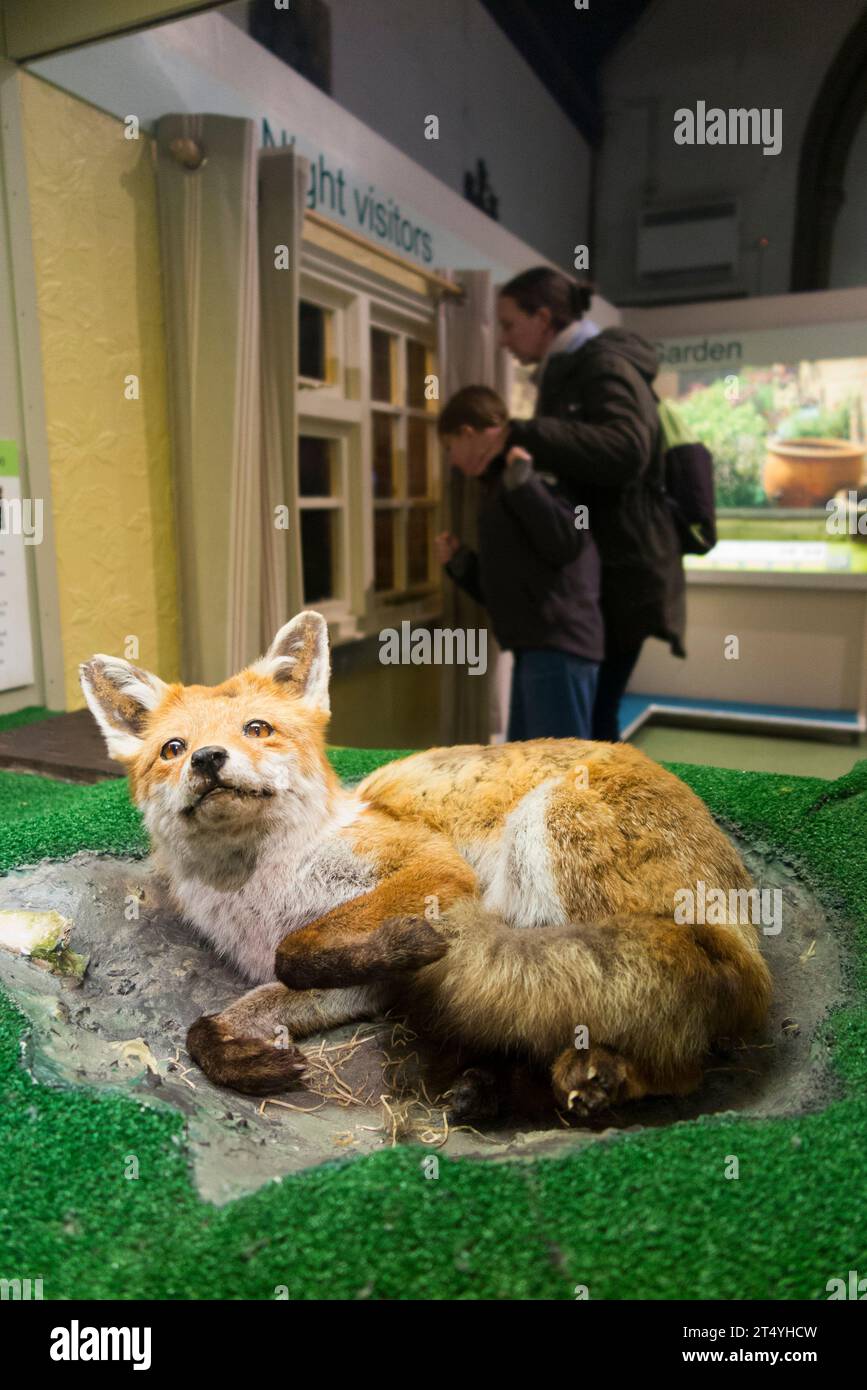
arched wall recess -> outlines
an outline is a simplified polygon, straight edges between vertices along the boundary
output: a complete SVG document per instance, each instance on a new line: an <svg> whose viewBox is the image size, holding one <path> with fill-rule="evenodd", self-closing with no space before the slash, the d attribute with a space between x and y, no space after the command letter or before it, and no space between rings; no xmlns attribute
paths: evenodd
<svg viewBox="0 0 867 1390"><path fill-rule="evenodd" d="M829 288L830 272L836 223L845 199L845 178L847 161L859 127L867 115L867 16L866 12L848 33L828 71L814 104L803 139L799 167L791 278L792 293Z"/></svg>

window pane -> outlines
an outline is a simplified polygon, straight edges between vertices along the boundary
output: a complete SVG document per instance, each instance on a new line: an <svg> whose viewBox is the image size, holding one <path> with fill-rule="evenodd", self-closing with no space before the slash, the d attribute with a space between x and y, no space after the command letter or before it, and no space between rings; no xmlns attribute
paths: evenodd
<svg viewBox="0 0 867 1390"><path fill-rule="evenodd" d="M302 300L299 306L299 376L323 381L327 380L326 340L326 311L319 306Z"/></svg>
<svg viewBox="0 0 867 1390"><path fill-rule="evenodd" d="M395 514L391 511L377 510L374 514L374 549L375 571L374 587L377 592L392 590L395 586L395 556L394 533Z"/></svg>
<svg viewBox="0 0 867 1390"><path fill-rule="evenodd" d="M389 498L395 495L396 481L395 472L395 417L378 412L372 412L373 434L373 489L375 498Z"/></svg>
<svg viewBox="0 0 867 1390"><path fill-rule="evenodd" d="M407 526L407 575L409 585L427 583L430 574L429 559L429 540L431 513L430 509L413 508L409 511Z"/></svg>
<svg viewBox="0 0 867 1390"><path fill-rule="evenodd" d="M333 495L333 450L332 441L323 438L301 435L299 439L299 494L303 497L320 497Z"/></svg>
<svg viewBox="0 0 867 1390"><path fill-rule="evenodd" d="M425 397L425 378L427 374L427 350L424 344L411 340L407 340L407 402L409 406L425 408L427 404Z"/></svg>
<svg viewBox="0 0 867 1390"><path fill-rule="evenodd" d="M373 400L392 403L395 399L393 361L394 336L374 327L371 331L371 395Z"/></svg>
<svg viewBox="0 0 867 1390"><path fill-rule="evenodd" d="M408 456L407 483L408 497L426 497L428 493L428 450L430 434L430 427L427 422L416 417L408 417Z"/></svg>
<svg viewBox="0 0 867 1390"><path fill-rule="evenodd" d="M304 602L309 605L334 597L336 588L335 568L336 554L336 538L338 515L335 510L312 510L302 509L300 513Z"/></svg>

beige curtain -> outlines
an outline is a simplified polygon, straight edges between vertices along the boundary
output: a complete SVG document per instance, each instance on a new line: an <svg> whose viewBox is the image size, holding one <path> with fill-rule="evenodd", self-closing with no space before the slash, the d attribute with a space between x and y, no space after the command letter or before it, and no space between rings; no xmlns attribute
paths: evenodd
<svg viewBox="0 0 867 1390"><path fill-rule="evenodd" d="M157 173L172 434L180 612L182 625L182 677L186 682L217 683L260 654L261 536L259 336L256 131L253 121L210 115L166 115L157 122Z"/></svg>
<svg viewBox="0 0 867 1390"><path fill-rule="evenodd" d="M511 358L497 346L495 288L489 271L462 271L456 277L464 292L463 298L442 303L439 316L439 358L442 365L440 386L441 404L463 385L485 384L499 391L508 404L511 387ZM488 627L488 666L486 676L471 676L464 667L441 666L441 739L443 743L487 743L504 725L496 672L501 655L493 637L485 611L444 575L443 604L443 626L447 628ZM442 529L452 531L471 548L477 547L478 484L451 469L443 488Z"/></svg>
<svg viewBox="0 0 867 1390"><path fill-rule="evenodd" d="M309 162L289 148L264 151L259 155L260 212L259 217L259 256L261 291L261 357L263 444L262 532L263 540L263 590L261 642L267 645L279 627L304 606L300 549L297 535L275 523L276 509L287 505L290 517L295 518L298 480L297 394L299 313L299 272Z"/></svg>

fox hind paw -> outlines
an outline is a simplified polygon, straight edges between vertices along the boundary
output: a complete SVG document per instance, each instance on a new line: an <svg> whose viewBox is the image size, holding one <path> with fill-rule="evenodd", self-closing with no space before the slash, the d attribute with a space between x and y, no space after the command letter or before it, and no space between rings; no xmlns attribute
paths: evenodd
<svg viewBox="0 0 867 1390"><path fill-rule="evenodd" d="M496 1079L493 1074L482 1068L473 1067L465 1070L455 1081L447 1094L449 1098L449 1118L452 1123L492 1120L499 1116L500 1098Z"/></svg>
<svg viewBox="0 0 867 1390"><path fill-rule="evenodd" d="M552 1069L552 1087L558 1106L576 1118L583 1118L608 1109L612 1106L629 1099L637 1099L646 1090L633 1064L626 1058L602 1046L597 1046L584 1050L569 1049L558 1057Z"/></svg>

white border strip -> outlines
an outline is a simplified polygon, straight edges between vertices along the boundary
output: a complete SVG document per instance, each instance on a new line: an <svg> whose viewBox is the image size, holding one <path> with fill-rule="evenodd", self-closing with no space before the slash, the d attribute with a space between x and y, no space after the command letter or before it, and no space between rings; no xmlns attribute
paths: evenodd
<svg viewBox="0 0 867 1390"><path fill-rule="evenodd" d="M807 717L767 715L759 711L748 713L707 708L698 704L694 706L670 705L663 703L651 703L621 731L621 737L624 741L646 724L652 721L654 715L682 716L740 724L762 725L775 728L805 729L856 734L867 732L867 720L863 714L858 714L855 722L845 722L837 720L823 720Z"/></svg>

